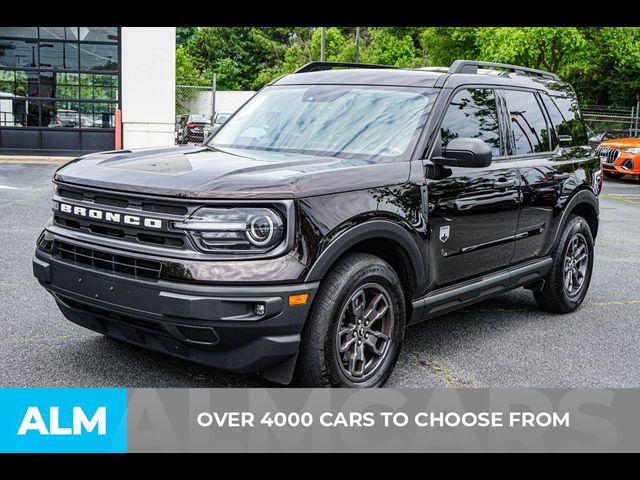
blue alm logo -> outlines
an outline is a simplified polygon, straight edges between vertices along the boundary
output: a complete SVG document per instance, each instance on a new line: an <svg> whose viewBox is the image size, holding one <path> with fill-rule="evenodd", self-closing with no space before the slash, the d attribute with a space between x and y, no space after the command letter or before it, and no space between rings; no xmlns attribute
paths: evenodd
<svg viewBox="0 0 640 480"><path fill-rule="evenodd" d="M126 408L127 396L126 389L5 389L0 389L0 452L106 452L113 453L126 452L127 445L126 436Z"/></svg>

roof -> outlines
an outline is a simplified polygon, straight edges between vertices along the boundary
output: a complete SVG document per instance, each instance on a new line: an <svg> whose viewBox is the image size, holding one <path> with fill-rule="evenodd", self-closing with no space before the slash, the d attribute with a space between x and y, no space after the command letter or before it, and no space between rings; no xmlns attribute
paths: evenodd
<svg viewBox="0 0 640 480"><path fill-rule="evenodd" d="M325 84L394 86L427 88L432 87L453 88L463 85L473 85L478 86L485 85L530 88L547 91L553 94L574 95L571 88L566 82L524 74L503 72L496 70L480 68L476 73L451 73L421 69L371 68L350 68L346 69L320 70L286 75L272 82L271 85L302 85Z"/></svg>
<svg viewBox="0 0 640 480"><path fill-rule="evenodd" d="M313 71L305 73L295 73L284 76L271 83L277 85L331 84L362 85L405 86L416 87L431 87L435 86L437 79L443 75L442 73L405 69L394 69L354 68L352 69L342 69Z"/></svg>

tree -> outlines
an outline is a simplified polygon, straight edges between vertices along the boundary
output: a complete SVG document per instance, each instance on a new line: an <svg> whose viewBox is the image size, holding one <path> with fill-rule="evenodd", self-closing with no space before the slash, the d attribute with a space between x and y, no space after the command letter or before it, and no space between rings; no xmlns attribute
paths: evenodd
<svg viewBox="0 0 640 480"><path fill-rule="evenodd" d="M208 69L202 69L196 66L197 60L186 52L184 46L178 46L176 49L176 83L184 85L198 85L202 86L211 84L211 78L212 72Z"/></svg>
<svg viewBox="0 0 640 480"><path fill-rule="evenodd" d="M635 103L640 93L640 28L588 27L361 27L360 61L365 62L411 68L422 66L450 66L455 59L497 61L543 69L557 73L574 86L582 103L612 104L628 106ZM217 73L219 88L258 89L279 76L293 71L306 63L320 59L320 28L302 27L208 27L204 28L178 27L177 78L195 78L195 82L210 82L211 74ZM353 62L355 58L355 27L328 27L326 31L325 52L327 61Z"/></svg>
<svg viewBox="0 0 640 480"><path fill-rule="evenodd" d="M185 44L197 30L197 27L176 27L176 45L179 46Z"/></svg>
<svg viewBox="0 0 640 480"><path fill-rule="evenodd" d="M479 58L479 50L476 41L477 33L478 28L464 27L428 27L421 30L418 35L423 66L440 66L449 67L456 59L475 59Z"/></svg>
<svg viewBox="0 0 640 480"><path fill-rule="evenodd" d="M193 58L195 66L202 71L207 70L217 73L217 68L224 68L223 72L229 85L235 85L242 89L250 89L255 79L263 69L272 67L282 61L294 29L290 28L255 27L206 27L197 30L185 45L185 52Z"/></svg>
<svg viewBox="0 0 640 480"><path fill-rule="evenodd" d="M579 28L573 27L488 27L477 29L476 38L480 59L490 61L499 61L503 63L511 63L558 73L562 67L571 62L573 53L586 49L586 41Z"/></svg>
<svg viewBox="0 0 640 480"><path fill-rule="evenodd" d="M420 58L415 46L413 37L404 29L376 28L370 28L368 33L370 37L369 41L365 45L361 52L361 62L404 67L415 67L420 65Z"/></svg>

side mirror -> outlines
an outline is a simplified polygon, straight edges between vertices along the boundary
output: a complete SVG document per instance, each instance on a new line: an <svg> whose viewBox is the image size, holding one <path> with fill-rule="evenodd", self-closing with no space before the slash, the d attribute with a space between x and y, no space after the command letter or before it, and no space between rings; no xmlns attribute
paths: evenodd
<svg viewBox="0 0 640 480"><path fill-rule="evenodd" d="M491 149L485 141L475 138L455 138L448 143L447 147L443 150L442 157L435 157L432 159L435 164L443 166L454 166L468 168L478 168L490 166L492 159L492 154Z"/></svg>

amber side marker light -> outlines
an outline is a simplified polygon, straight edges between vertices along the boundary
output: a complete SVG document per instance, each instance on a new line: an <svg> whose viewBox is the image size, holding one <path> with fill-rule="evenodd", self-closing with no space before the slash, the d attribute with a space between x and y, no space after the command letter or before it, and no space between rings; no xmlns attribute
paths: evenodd
<svg viewBox="0 0 640 480"><path fill-rule="evenodd" d="M309 296L308 292L303 294L289 295L288 302L289 306L301 305L305 305L308 300Z"/></svg>

